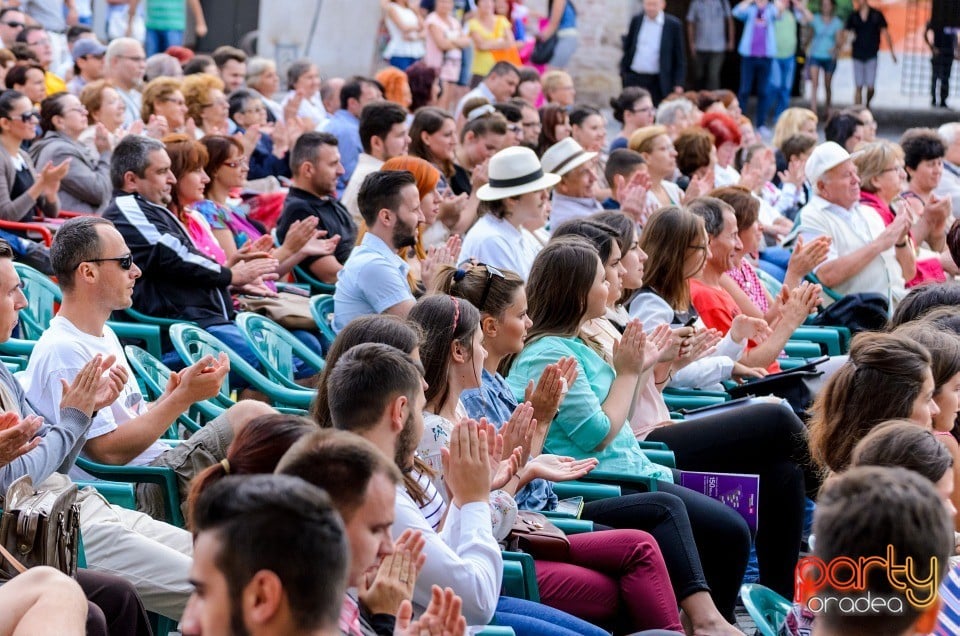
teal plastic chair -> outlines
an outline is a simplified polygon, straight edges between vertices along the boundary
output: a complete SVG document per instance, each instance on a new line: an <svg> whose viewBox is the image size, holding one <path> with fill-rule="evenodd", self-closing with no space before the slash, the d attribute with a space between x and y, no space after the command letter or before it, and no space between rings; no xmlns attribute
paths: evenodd
<svg viewBox="0 0 960 636"><path fill-rule="evenodd" d="M748 613L755 623L759 634L763 636L777 636L779 628L784 621L793 604L772 590L759 584L745 584L741 586L741 598Z"/></svg>
<svg viewBox="0 0 960 636"><path fill-rule="evenodd" d="M243 337L259 361L270 380L292 389L303 390L303 386L297 384L294 379L294 355L319 372L326 366L323 359L282 326L262 315L250 312L241 312L236 317L236 323Z"/></svg>
<svg viewBox="0 0 960 636"><path fill-rule="evenodd" d="M98 479L115 482L140 483L151 483L159 485L163 491L164 506L166 521L178 527L184 527L185 523L180 507L180 501L179 488L176 476L173 470L166 467L144 466L115 466L102 464L81 456L76 459L76 466Z"/></svg>
<svg viewBox="0 0 960 636"><path fill-rule="evenodd" d="M221 352L226 353L230 360L231 372L239 375L249 384L251 388L265 394L274 406L296 408L300 414L303 409L308 409L315 391L301 389L292 389L272 381L262 374L214 336L194 325L181 323L170 327L169 335L176 351L186 364L193 364L208 354L216 356ZM222 384L217 401L222 405L231 404L229 380L229 375Z"/></svg>
<svg viewBox="0 0 960 636"><path fill-rule="evenodd" d="M667 387L662 392L662 396L667 407L671 411L679 411L682 409L691 410L722 403L730 399L729 395L724 392L706 391L687 389L679 389Z"/></svg>
<svg viewBox="0 0 960 636"><path fill-rule="evenodd" d="M503 561L503 576L501 590L503 595L539 603L540 599L539 588L537 580L534 560L531 555L519 552L502 551Z"/></svg>
<svg viewBox="0 0 960 636"><path fill-rule="evenodd" d="M163 394L172 371L161 361L139 347L128 345L124 349L127 360L137 379L145 396L151 401L155 401ZM197 432L202 426L221 414L225 409L216 406L206 401L201 401L192 405L188 412L181 414L178 419L178 423L182 425L188 433ZM171 429L171 438L179 437L175 424Z"/></svg>
<svg viewBox="0 0 960 636"><path fill-rule="evenodd" d="M36 341L49 326L51 320L55 314L55 309L62 301L62 292L55 282L41 272L22 263L15 262L14 266L24 285L24 292L29 305L20 312L19 316L23 340ZM161 346L161 335L158 327L145 324L138 324L108 321L109 325L119 338L128 339L143 342L148 351L157 356L162 355Z"/></svg>
<svg viewBox="0 0 960 636"><path fill-rule="evenodd" d="M294 277L298 283L305 284L309 286L311 294L332 294L335 290L335 285L325 283L316 278L307 270L298 265L293 268Z"/></svg>
<svg viewBox="0 0 960 636"><path fill-rule="evenodd" d="M333 296L329 294L322 294L311 297L310 302L310 307L311 313L322 334L331 344L337 336L332 327L332 319L334 311L334 303Z"/></svg>

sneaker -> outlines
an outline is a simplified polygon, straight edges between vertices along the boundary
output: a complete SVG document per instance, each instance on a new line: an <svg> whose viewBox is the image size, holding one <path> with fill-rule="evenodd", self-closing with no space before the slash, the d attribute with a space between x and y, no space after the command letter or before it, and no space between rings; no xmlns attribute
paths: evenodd
<svg viewBox="0 0 960 636"><path fill-rule="evenodd" d="M757 129L757 133L766 143L772 140L773 133L771 129L764 125L765 126L761 126Z"/></svg>

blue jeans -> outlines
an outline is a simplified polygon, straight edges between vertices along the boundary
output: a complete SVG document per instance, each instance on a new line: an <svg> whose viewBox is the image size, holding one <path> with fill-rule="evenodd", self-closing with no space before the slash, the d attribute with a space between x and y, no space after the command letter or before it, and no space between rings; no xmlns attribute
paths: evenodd
<svg viewBox="0 0 960 636"><path fill-rule="evenodd" d="M749 98L753 92L756 83L758 101L754 122L757 128L766 125L766 119L769 108L769 94L768 86L771 72L772 58L747 56L741 58L740 83L738 97L742 110L746 111Z"/></svg>
<svg viewBox="0 0 960 636"><path fill-rule="evenodd" d="M148 57L155 54L164 52L171 46L182 46L184 37L184 30L158 30L147 28L145 34L145 52Z"/></svg>
<svg viewBox="0 0 960 636"><path fill-rule="evenodd" d="M561 611L545 605L511 597L500 596L494 618L494 624L513 628L517 636L607 636L606 631L587 622Z"/></svg>
<svg viewBox="0 0 960 636"><path fill-rule="evenodd" d="M792 55L785 58L773 58L769 87L770 91L770 98L773 102L774 114L774 122L778 119L782 112L789 106L791 90L793 85L796 66L796 57Z"/></svg>

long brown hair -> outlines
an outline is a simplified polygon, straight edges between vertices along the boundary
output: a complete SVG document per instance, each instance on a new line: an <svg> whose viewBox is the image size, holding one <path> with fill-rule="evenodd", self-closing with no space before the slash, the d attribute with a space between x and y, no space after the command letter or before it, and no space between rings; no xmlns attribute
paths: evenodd
<svg viewBox="0 0 960 636"><path fill-rule="evenodd" d="M409 133L411 138L408 149L409 154L425 160L436 166L447 179L451 178L454 173L454 166L452 158L441 160L435 157L427 145L422 139L423 133L430 135L434 134L442 128L446 120L455 121L452 115L446 111L436 107L426 106L417 110L412 121Z"/></svg>
<svg viewBox="0 0 960 636"><path fill-rule="evenodd" d="M690 308L690 294L685 265L688 252L701 242L706 244L707 238L703 219L683 208L675 206L660 209L651 216L640 237L640 248L649 256L644 268L645 285L652 289L676 311L683 312ZM706 258L705 250L702 257Z"/></svg>
<svg viewBox="0 0 960 636"><path fill-rule="evenodd" d="M208 156L206 148L203 144L188 135L180 133L166 135L162 140L171 161L171 170L178 182L188 173L199 169L203 169L207 162ZM180 217L183 213L183 204L179 199L178 189L175 185L171 190L171 199L170 208Z"/></svg>
<svg viewBox="0 0 960 636"><path fill-rule="evenodd" d="M577 236L567 236L551 240L535 258L527 283L528 316L532 323L527 336L527 344L546 336L577 337L587 310L589 292L597 275L598 266L602 267L596 247L584 238ZM501 364L501 373L506 376L514 356L508 356Z"/></svg>
<svg viewBox="0 0 960 636"><path fill-rule="evenodd" d="M859 334L854 338L849 354L849 360L829 378L814 402L808 427L811 457L822 469L840 472L849 466L854 446L880 423L889 419L909 419L915 401L920 393L926 372L930 370L931 358L925 347L902 335L869 332Z"/></svg>

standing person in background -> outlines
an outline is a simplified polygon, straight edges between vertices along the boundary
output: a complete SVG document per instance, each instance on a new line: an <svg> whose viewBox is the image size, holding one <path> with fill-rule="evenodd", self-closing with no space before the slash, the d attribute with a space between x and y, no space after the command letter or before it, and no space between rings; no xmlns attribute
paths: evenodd
<svg viewBox="0 0 960 636"><path fill-rule="evenodd" d="M463 50L469 48L472 44L471 38L464 34L461 23L453 14L454 5L453 0L436 0L434 11L428 15L424 23L426 30L426 53L423 61L429 66L438 70L440 79L442 83L439 107L449 110L457 103L464 91L459 82L463 60Z"/></svg>
<svg viewBox="0 0 960 636"><path fill-rule="evenodd" d="M403 71L425 55L425 34L423 21L418 11L415 3L410 0L382 0L381 5L384 15L384 22L389 33L389 41L383 53L383 57L393 66Z"/></svg>
<svg viewBox="0 0 960 636"><path fill-rule="evenodd" d="M568 64L578 46L577 19L577 12L571 0L549 0L547 22L536 36L537 41L544 42L556 34L557 40L552 56L546 64L554 68L565 68Z"/></svg>
<svg viewBox="0 0 960 636"><path fill-rule="evenodd" d="M716 90L720 88L720 74L727 51L732 51L734 47L734 28L731 10L728 0L693 0L690 4L686 17L686 30L691 59L696 60L695 73L695 89Z"/></svg>
<svg viewBox="0 0 960 636"><path fill-rule="evenodd" d="M679 19L664 12L665 0L644 0L642 12L633 17L623 41L624 52L620 65L620 74L624 86L640 86L650 91L654 106L671 93L682 93L686 72L685 48L683 41L683 30Z"/></svg>
<svg viewBox="0 0 960 636"><path fill-rule="evenodd" d="M69 56L66 34L67 27L78 24L77 0L18 0L2 3L7 7L19 10L31 19L29 24L37 24L47 32L51 54L51 68L58 68Z"/></svg>
<svg viewBox="0 0 960 636"><path fill-rule="evenodd" d="M494 14L495 5L494 0L477 0L477 12L467 23L467 32L473 40L474 52L472 64L470 86L476 86L485 78L498 61L496 55L503 51L517 47L512 31L512 27L508 18Z"/></svg>
<svg viewBox="0 0 960 636"><path fill-rule="evenodd" d="M733 16L745 24L738 49L741 58L740 81L738 100L744 112L747 111L749 99L753 92L756 84L757 108L754 120L759 133L767 134L766 120L769 108L770 93L768 87L773 57L776 52L775 21L780 15L779 9L767 0L743 0L732 9Z"/></svg>
<svg viewBox="0 0 960 636"><path fill-rule="evenodd" d="M949 84L952 65L960 44L958 40L960 34L955 34L944 27L936 28L931 20L926 26L924 37L925 41L932 52L931 105L935 107L947 108L946 101L949 95Z"/></svg>
<svg viewBox="0 0 960 636"><path fill-rule="evenodd" d="M849 15L844 27L854 38L852 48L855 85L854 104L865 104L868 109L874 96L877 61L881 38L884 34L894 63L897 63L892 38L884 14L870 6L868 0L856 0L854 4L854 12Z"/></svg>
<svg viewBox="0 0 960 636"><path fill-rule="evenodd" d="M787 4L774 24L776 51L772 66L768 88L774 111L774 121L778 122L780 116L789 106L790 98L794 82L798 41L797 32L797 23L807 24L812 16L806 7L806 0L787 0Z"/></svg>
<svg viewBox="0 0 960 636"><path fill-rule="evenodd" d="M825 103L827 119L831 116L832 100L832 80L843 39L843 21L836 15L833 0L821 0L820 11L814 14L810 24L813 34L808 53L808 63L811 85L811 110L817 113L819 72L822 68L824 75Z"/></svg>
<svg viewBox="0 0 960 636"><path fill-rule="evenodd" d="M183 45L187 21L187 5L195 18L195 32L198 39L206 36L208 29L200 0L161 0L145 0L145 17L146 35L145 46L147 55L165 51L168 47ZM128 35L130 35L140 0L130 0L128 7Z"/></svg>

